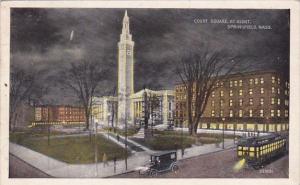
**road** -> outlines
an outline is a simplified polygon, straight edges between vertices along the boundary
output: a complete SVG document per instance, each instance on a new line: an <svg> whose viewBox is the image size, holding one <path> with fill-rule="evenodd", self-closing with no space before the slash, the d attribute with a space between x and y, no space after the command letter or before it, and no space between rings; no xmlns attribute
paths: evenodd
<svg viewBox="0 0 300 185"><path fill-rule="evenodd" d="M171 172L161 174L156 177L161 178L288 178L288 154L275 161L267 165L263 169L257 170L246 167L236 173L233 168L237 161L236 156L235 150L231 149L227 150L199 156L179 161L178 160L179 169L177 173ZM111 177L113 178L140 178L138 172L131 172L123 174Z"/></svg>
<svg viewBox="0 0 300 185"><path fill-rule="evenodd" d="M34 167L30 165L24 161L11 154L9 156L9 177L12 178L50 178L51 176Z"/></svg>

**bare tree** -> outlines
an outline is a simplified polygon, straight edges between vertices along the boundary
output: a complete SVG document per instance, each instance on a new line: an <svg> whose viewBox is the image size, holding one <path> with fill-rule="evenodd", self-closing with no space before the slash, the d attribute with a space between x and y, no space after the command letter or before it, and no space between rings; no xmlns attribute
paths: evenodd
<svg viewBox="0 0 300 185"><path fill-rule="evenodd" d="M105 70L104 70L99 67L101 66L85 60L84 61L76 63L72 63L70 69L65 72L62 76L61 83L67 88L74 92L80 103L84 109L85 110L86 128L87 129L89 129L89 124L93 102L93 98L101 81L103 81L106 74Z"/></svg>
<svg viewBox="0 0 300 185"><path fill-rule="evenodd" d="M225 52L220 51L212 52L208 52L207 50L203 52L199 51L193 52L189 52L180 59L180 62L176 70L176 74L177 73L185 89L186 93L186 101L187 119L189 131L190 135L196 135L198 126L207 104L209 98L212 92L217 88L216 83L227 78L229 74L230 74L240 67L240 57L231 57L226 55Z"/></svg>

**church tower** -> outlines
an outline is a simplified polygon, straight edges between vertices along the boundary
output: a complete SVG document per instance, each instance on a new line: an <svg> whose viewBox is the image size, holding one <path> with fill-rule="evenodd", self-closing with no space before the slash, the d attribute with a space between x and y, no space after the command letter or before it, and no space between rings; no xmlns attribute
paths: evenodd
<svg viewBox="0 0 300 185"><path fill-rule="evenodd" d="M123 21L122 33L120 35L120 40L118 43L118 122L119 126L124 126L125 120L129 123L133 123L132 117L132 113L130 96L134 93L134 60L133 56L134 54L134 43L132 40L132 35L130 34L129 23L129 18L127 14L127 9L124 16Z"/></svg>

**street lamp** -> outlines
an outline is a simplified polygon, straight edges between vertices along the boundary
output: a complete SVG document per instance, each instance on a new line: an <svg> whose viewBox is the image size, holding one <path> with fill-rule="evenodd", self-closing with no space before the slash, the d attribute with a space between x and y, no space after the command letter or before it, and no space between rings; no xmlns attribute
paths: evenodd
<svg viewBox="0 0 300 185"><path fill-rule="evenodd" d="M223 116L222 121L222 125L223 123L222 130L222 138L223 140L222 145L222 149L224 149L224 132L225 130L224 125L225 119Z"/></svg>

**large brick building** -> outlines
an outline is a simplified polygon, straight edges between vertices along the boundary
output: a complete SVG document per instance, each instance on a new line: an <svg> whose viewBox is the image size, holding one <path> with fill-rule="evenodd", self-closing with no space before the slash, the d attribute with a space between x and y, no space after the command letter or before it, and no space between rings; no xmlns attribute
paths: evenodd
<svg viewBox="0 0 300 185"><path fill-rule="evenodd" d="M64 105L59 105L55 106L49 105L44 105L42 106L37 106L34 108L35 112L35 118L33 124L33 125L46 124L48 123L53 124L73 124L84 123L85 121L85 113L83 108L79 107L70 106Z"/></svg>
<svg viewBox="0 0 300 185"><path fill-rule="evenodd" d="M199 126L200 128L211 129L222 129L224 123L224 128L228 130L258 131L263 132L272 132L288 130L289 110L289 82L286 80L279 74L274 71L256 71L230 75L215 84L217 88L212 92L210 96ZM181 123L186 126L187 122L186 101L186 94L184 85L180 84L175 86L175 102L176 106L175 111L175 124L180 125Z"/></svg>

